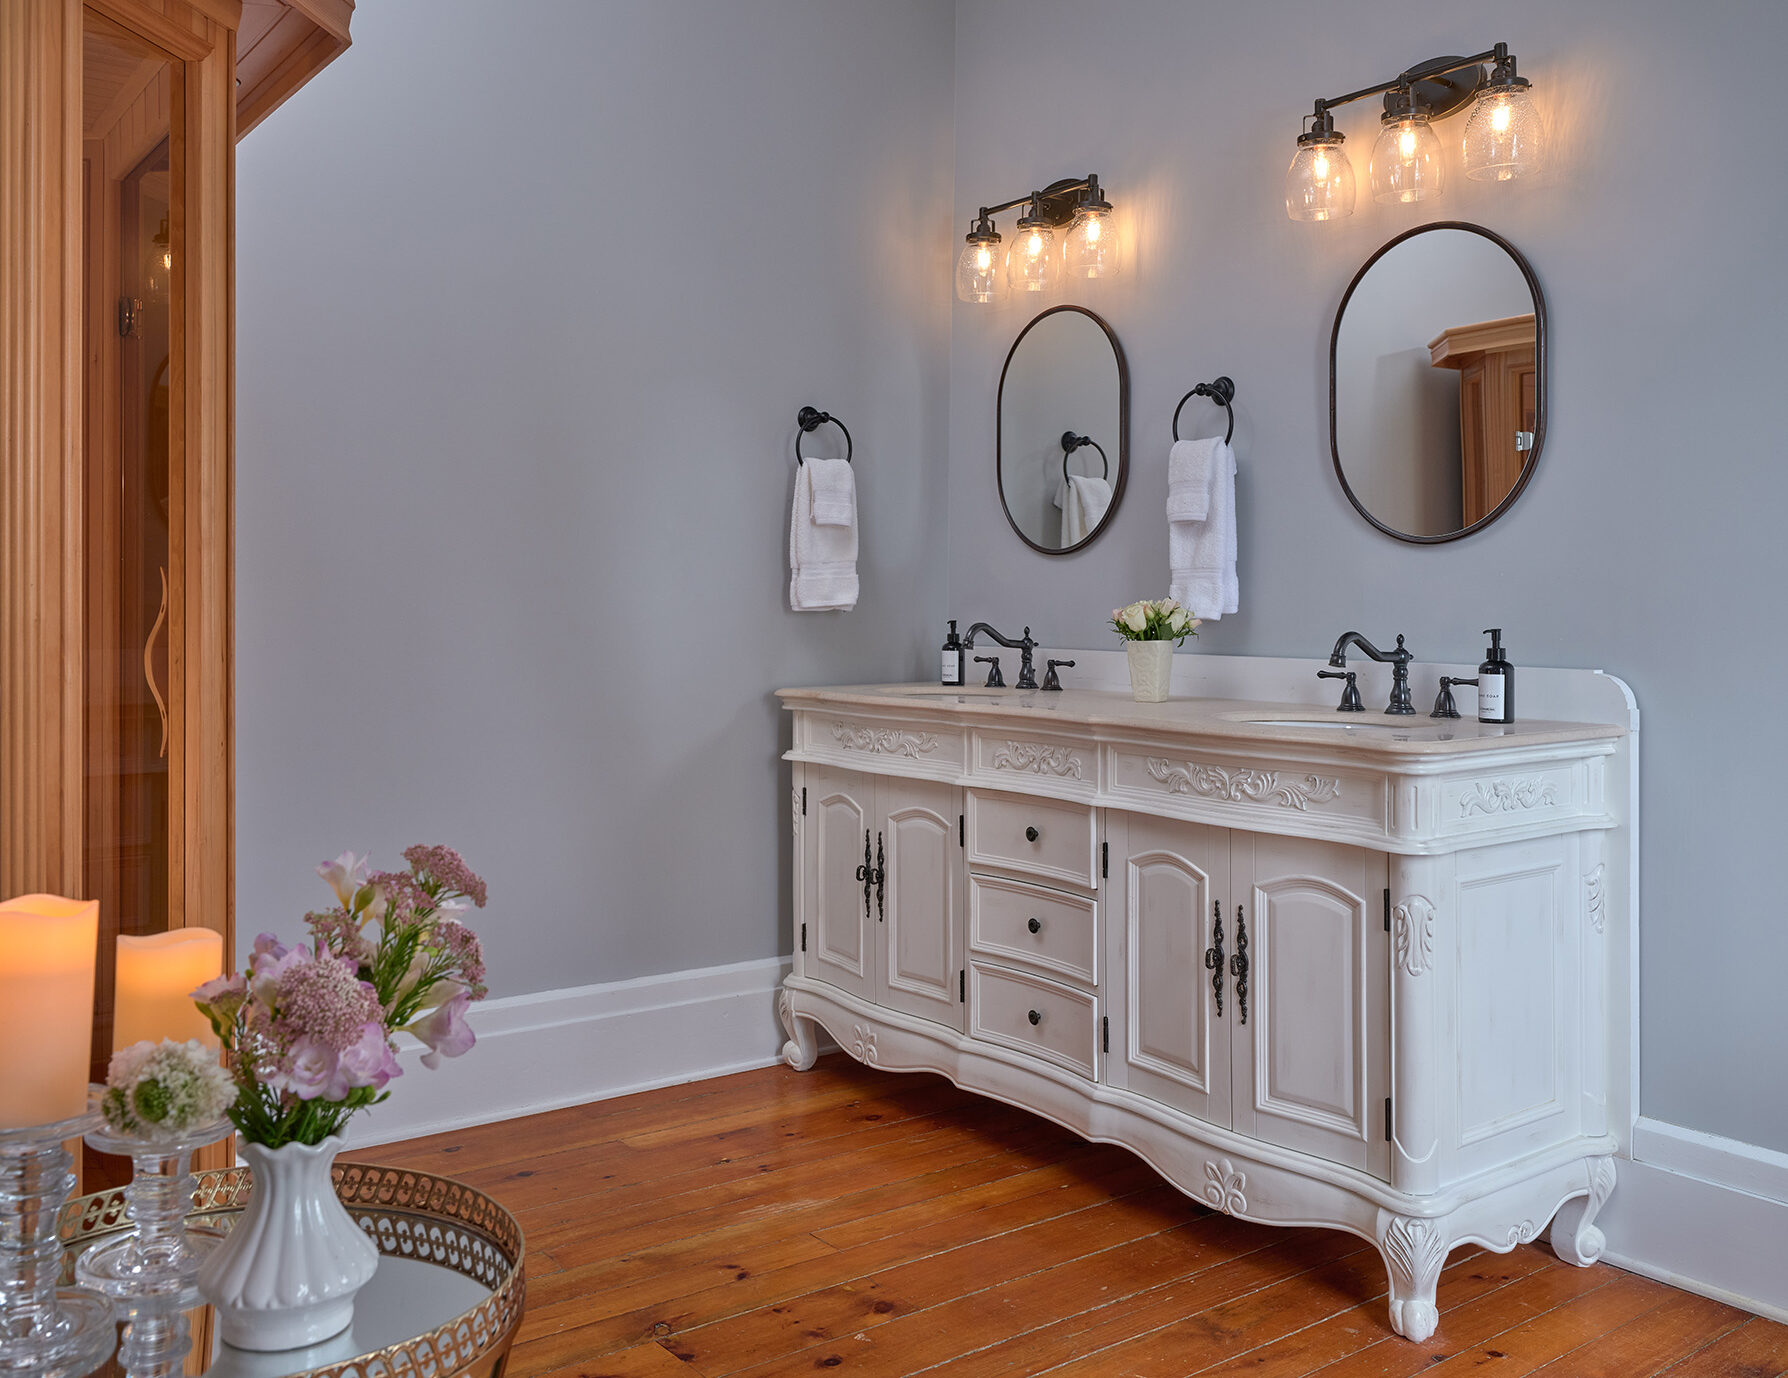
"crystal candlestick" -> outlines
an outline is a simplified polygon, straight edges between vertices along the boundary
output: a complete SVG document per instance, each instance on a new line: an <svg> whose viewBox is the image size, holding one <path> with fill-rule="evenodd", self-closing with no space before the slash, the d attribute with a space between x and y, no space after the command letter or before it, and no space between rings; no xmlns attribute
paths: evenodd
<svg viewBox="0 0 1788 1378"><path fill-rule="evenodd" d="M195 1282L201 1263L222 1237L215 1232L189 1227L195 1183L189 1169L193 1151L226 1137L234 1127L222 1118L172 1137L153 1139L117 1132L105 1125L87 1131L86 1143L101 1153L131 1157L134 1175L124 1193L135 1228L119 1239L81 1254L75 1267L78 1281L113 1298L123 1311L179 1309L199 1304Z"/></svg>
<svg viewBox="0 0 1788 1378"><path fill-rule="evenodd" d="M63 1142L81 1136L101 1121L91 1108L87 1113L51 1124L0 1130L0 1375L11 1378L73 1378L90 1373L111 1355L118 1340L111 1299L103 1294L79 1288L57 1288L64 1256L57 1218L74 1185L73 1161Z"/></svg>

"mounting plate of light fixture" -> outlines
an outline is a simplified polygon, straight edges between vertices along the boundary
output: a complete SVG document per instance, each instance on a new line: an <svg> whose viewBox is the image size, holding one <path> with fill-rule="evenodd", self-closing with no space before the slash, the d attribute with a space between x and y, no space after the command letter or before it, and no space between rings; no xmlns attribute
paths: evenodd
<svg viewBox="0 0 1788 1378"><path fill-rule="evenodd" d="M986 305L1003 299L1008 291L1043 294L1054 289L1062 276L1094 279L1118 274L1117 242L1108 225L1112 207L1103 194L1097 173L1083 177L1060 179L1039 190L995 205L979 207L956 264L955 285L959 300ZM1011 244L1007 246L992 217L1022 207ZM1058 242L1057 231L1066 225L1069 232Z"/></svg>
<svg viewBox="0 0 1788 1378"><path fill-rule="evenodd" d="M1412 203L1440 194L1444 176L1443 152L1432 124L1471 106L1462 144L1464 171L1473 180L1507 181L1535 171L1543 154L1544 128L1530 101L1531 82L1517 74L1517 59L1500 41L1487 51L1468 57L1449 56L1430 59L1404 70L1396 78L1334 98L1316 100L1285 178L1285 207L1290 219L1319 222L1353 213L1356 182L1343 135L1334 128L1333 108L1374 95L1382 95L1384 111L1371 157L1370 184L1375 201Z"/></svg>

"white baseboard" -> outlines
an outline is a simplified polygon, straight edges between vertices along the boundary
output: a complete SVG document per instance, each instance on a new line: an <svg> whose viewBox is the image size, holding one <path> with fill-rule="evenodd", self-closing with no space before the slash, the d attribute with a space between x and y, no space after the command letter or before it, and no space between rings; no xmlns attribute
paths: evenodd
<svg viewBox="0 0 1788 1378"><path fill-rule="evenodd" d="M785 1036L775 1015L775 990L790 968L789 959L772 958L611 983L494 999L472 1007L470 1018L479 1041L470 1053L431 1070L420 1066L420 1047L399 1052L403 1075L392 1082L392 1098L351 1123L347 1137L353 1146L367 1146L526 1115L770 1065L778 1059Z"/></svg>
<svg viewBox="0 0 1788 1378"><path fill-rule="evenodd" d="M1641 1117L1633 1129L1631 1160L1619 1163L1617 1187L1596 1219L1607 1237L1606 1261L1667 1283L1788 1323L1788 1155Z"/></svg>

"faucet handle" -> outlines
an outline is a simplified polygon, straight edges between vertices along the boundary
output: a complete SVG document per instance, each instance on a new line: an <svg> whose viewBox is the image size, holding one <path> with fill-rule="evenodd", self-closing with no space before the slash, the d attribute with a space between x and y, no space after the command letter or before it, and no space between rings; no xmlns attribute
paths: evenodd
<svg viewBox="0 0 1788 1378"><path fill-rule="evenodd" d="M1057 672L1058 667L1074 667L1076 662L1072 659L1066 660L1048 659L1046 663L1046 672L1041 688L1045 691L1060 691L1063 687L1060 682Z"/></svg>
<svg viewBox="0 0 1788 1378"><path fill-rule="evenodd" d="M990 668L984 688L1005 687L998 655L973 657L976 663L988 663Z"/></svg>
<svg viewBox="0 0 1788 1378"><path fill-rule="evenodd" d="M1431 717L1436 718L1460 718L1460 714L1451 691L1452 686L1464 684L1478 685L1477 677L1466 678L1442 676L1439 681L1439 691Z"/></svg>
<svg viewBox="0 0 1788 1378"><path fill-rule="evenodd" d="M1327 679L1344 679L1345 685L1341 701L1336 711L1341 712L1365 712L1356 684L1356 672L1344 671L1318 670L1317 677Z"/></svg>

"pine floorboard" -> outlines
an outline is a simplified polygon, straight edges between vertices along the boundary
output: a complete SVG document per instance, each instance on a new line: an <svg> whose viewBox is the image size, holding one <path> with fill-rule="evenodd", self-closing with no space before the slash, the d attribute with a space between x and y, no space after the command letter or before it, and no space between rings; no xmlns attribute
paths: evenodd
<svg viewBox="0 0 1788 1378"><path fill-rule="evenodd" d="M1086 1142L1027 1113L957 1090L938 1076L883 1074L835 1054L804 1075L780 1066L366 1150L366 1160L453 1175L494 1196L517 1216L528 1241L529 1306L506 1378L777 1378L836 1373L856 1378L1032 1378L1191 1378L1191 1374L1284 1378L1410 1378L1417 1374L1566 1378L1779 1378L1788 1373L1788 1328L1605 1265L1577 1270L1535 1244L1502 1255L1464 1246L1451 1255L1439 1289L1440 1327L1429 1341L1412 1345L1388 1329L1385 1273L1376 1251L1337 1231L1274 1229L1231 1219L1187 1199L1126 1150Z"/></svg>

